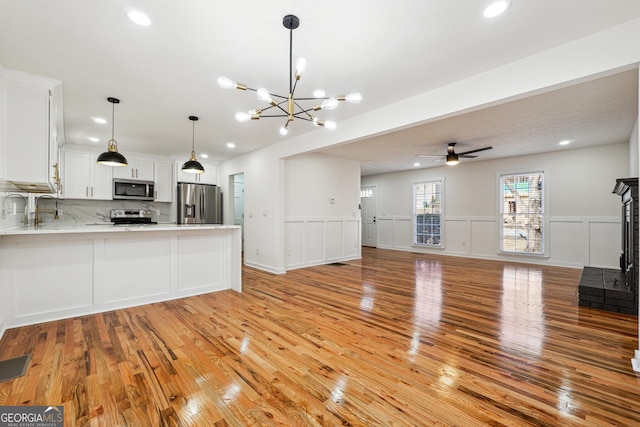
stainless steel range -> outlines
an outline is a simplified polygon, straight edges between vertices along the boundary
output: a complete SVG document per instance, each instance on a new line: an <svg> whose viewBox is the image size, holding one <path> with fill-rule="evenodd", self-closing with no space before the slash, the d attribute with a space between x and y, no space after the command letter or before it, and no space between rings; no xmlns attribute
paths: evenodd
<svg viewBox="0 0 640 427"><path fill-rule="evenodd" d="M145 209L136 209L132 210L120 209L112 209L111 212L111 220L114 225L148 224L156 224L158 223L152 220L152 214L151 210Z"/></svg>

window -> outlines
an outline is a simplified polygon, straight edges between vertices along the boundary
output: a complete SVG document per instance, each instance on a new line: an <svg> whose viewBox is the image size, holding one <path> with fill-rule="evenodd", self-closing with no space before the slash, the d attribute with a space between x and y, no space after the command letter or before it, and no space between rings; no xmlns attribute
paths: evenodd
<svg viewBox="0 0 640 427"><path fill-rule="evenodd" d="M500 196L501 232L501 251L510 253L543 255L545 251L546 230L544 213L545 209L544 196L544 172L538 171L529 173L500 175Z"/></svg>
<svg viewBox="0 0 640 427"><path fill-rule="evenodd" d="M413 211L413 244L423 246L442 247L442 181L435 181L415 183L413 191L414 206Z"/></svg>

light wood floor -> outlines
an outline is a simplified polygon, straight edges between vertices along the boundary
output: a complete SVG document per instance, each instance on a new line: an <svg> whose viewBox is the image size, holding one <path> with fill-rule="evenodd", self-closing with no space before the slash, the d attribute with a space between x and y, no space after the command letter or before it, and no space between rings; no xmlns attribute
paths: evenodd
<svg viewBox="0 0 640 427"><path fill-rule="evenodd" d="M0 341L0 360L33 352L32 364L24 377L0 383L0 405L64 405L67 426L416 426L421 425L469 426L486 425L503 426L640 425L640 377L632 371L630 361L637 346L638 318L577 307L577 286L580 270L423 255L363 248L364 260L292 271L280 276L244 268L243 293L229 291L9 330Z"/></svg>

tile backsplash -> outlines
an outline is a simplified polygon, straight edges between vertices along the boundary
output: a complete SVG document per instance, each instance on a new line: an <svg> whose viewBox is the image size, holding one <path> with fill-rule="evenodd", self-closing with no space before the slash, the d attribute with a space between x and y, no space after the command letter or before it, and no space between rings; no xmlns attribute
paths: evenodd
<svg viewBox="0 0 640 427"><path fill-rule="evenodd" d="M51 198L46 195L31 194L27 195L0 193L0 229L10 228L33 222L36 199L41 223L50 223L59 222L67 224L110 223L110 210L115 209L150 209L154 220L160 223L172 222L176 221L175 203L126 201L76 200ZM57 209L59 219L54 219L54 213Z"/></svg>

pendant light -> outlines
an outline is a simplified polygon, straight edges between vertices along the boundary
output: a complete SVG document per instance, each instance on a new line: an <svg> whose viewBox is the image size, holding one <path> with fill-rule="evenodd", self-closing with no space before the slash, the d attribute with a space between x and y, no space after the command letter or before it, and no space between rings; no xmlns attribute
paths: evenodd
<svg viewBox="0 0 640 427"><path fill-rule="evenodd" d="M204 167L197 161L195 153L195 122L199 118L196 116L189 116L189 120L191 120L193 124L192 127L192 147L191 156L189 160L183 164L182 168L182 172L193 173L204 173L205 171Z"/></svg>
<svg viewBox="0 0 640 427"><path fill-rule="evenodd" d="M118 153L117 142L114 138L114 122L115 104L120 103L119 99L110 97L106 99L112 104L112 134L111 138L108 143L108 147L107 151L103 153L98 157L97 162L99 164L107 166L116 166L123 167L128 165L126 158L122 154Z"/></svg>

